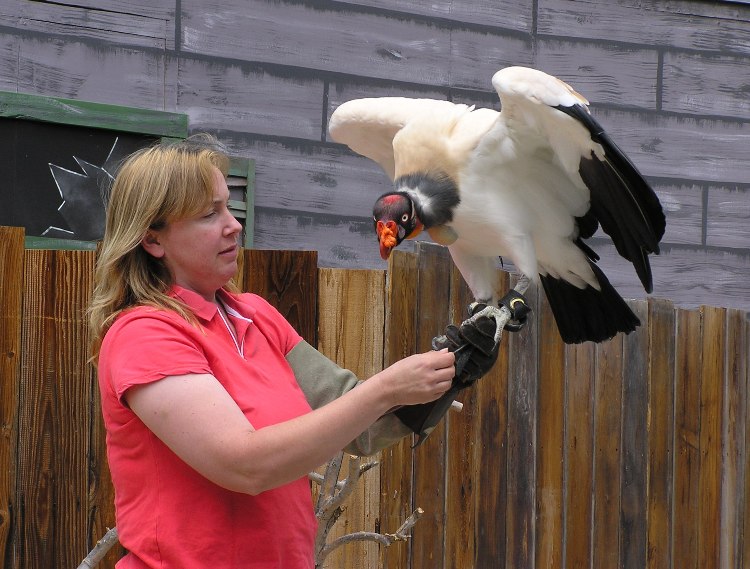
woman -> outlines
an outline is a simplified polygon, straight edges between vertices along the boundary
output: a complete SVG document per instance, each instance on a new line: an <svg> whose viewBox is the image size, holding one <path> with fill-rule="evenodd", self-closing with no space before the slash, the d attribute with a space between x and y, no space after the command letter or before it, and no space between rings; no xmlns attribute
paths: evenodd
<svg viewBox="0 0 750 569"><path fill-rule="evenodd" d="M454 374L454 354L445 350L409 356L362 383L309 346L275 309L257 295L234 293L230 281L236 272L240 226L228 209L227 158L214 139L203 134L172 145L163 144L137 152L123 164L113 186L107 212L107 224L97 263L95 289L90 311L94 360L97 364L120 540L128 552L117 568L251 568L306 569L314 567L313 543L316 526L307 474L348 445L358 453L370 453L412 432L387 412L395 407L432 402L449 388Z"/></svg>

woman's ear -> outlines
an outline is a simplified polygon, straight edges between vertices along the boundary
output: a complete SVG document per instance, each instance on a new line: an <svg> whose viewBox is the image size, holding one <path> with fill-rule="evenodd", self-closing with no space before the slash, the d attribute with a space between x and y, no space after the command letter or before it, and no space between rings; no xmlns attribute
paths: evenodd
<svg viewBox="0 0 750 569"><path fill-rule="evenodd" d="M141 244L144 250L155 258L160 258L164 256L164 250L160 243L158 234L153 230L149 229L141 241Z"/></svg>

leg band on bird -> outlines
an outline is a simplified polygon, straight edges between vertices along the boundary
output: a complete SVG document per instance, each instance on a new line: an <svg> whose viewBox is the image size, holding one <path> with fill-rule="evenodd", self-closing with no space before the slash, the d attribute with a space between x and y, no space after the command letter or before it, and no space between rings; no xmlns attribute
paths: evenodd
<svg viewBox="0 0 750 569"><path fill-rule="evenodd" d="M511 317L504 327L507 331L516 332L522 329L525 325L529 314L531 310L525 297L517 291L512 289L502 298L498 301L498 305L506 307L511 312Z"/></svg>

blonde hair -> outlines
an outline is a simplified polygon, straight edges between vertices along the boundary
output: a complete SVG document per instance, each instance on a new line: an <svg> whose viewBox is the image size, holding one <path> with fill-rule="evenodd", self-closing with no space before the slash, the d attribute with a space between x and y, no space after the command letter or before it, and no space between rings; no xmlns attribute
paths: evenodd
<svg viewBox="0 0 750 569"><path fill-rule="evenodd" d="M149 229L161 229L168 223L196 215L205 209L211 203L213 194L213 167L218 168L226 177L230 161L223 147L212 135L198 134L176 143L162 143L137 151L126 159L117 174L110 193L106 216L106 225L96 262L93 296L88 311L91 340L91 361L96 365L103 337L115 319L123 310L138 305L149 305L158 308L174 310L191 322L195 322L195 317L187 306L167 294L173 282L172 274L163 263L146 252L141 246L141 241Z"/></svg>

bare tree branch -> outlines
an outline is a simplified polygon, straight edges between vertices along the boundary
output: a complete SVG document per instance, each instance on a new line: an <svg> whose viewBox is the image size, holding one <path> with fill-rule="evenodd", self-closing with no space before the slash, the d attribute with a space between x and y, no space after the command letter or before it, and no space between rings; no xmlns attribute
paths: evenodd
<svg viewBox="0 0 750 569"><path fill-rule="evenodd" d="M109 551L113 547L119 542L118 532L116 527L109 529L103 538L98 541L94 547L83 560L77 569L94 569Z"/></svg>

